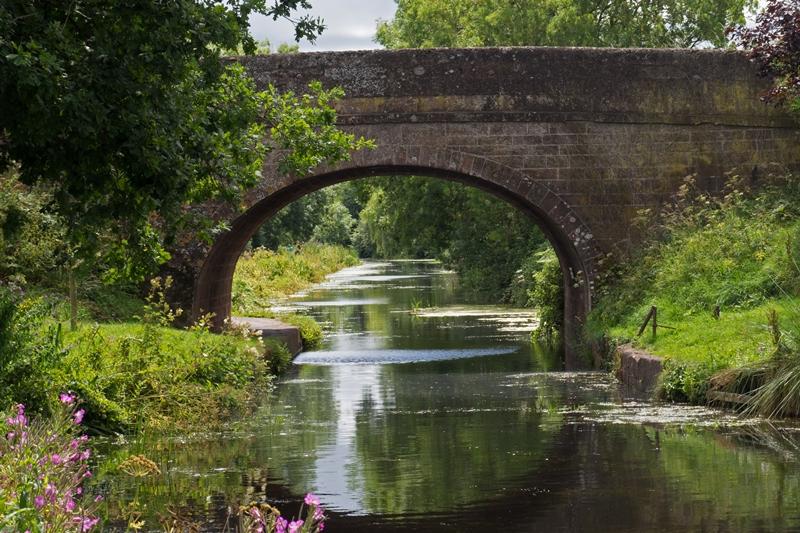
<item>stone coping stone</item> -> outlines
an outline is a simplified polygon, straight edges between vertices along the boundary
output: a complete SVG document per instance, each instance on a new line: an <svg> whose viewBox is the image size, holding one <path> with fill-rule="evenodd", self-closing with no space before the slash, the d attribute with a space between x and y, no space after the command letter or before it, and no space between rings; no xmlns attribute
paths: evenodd
<svg viewBox="0 0 800 533"><path fill-rule="evenodd" d="M659 376L663 368L663 362L661 358L636 348L629 344L625 344L617 347L615 356L620 360L617 372L617 377L623 385L634 391L642 393L652 393L658 381Z"/></svg>
<svg viewBox="0 0 800 533"><path fill-rule="evenodd" d="M242 317L232 317L232 322L237 325L244 325L253 331L260 332L262 338L275 338L284 342L294 357L303 350L302 340L299 328L276 319L268 318Z"/></svg>

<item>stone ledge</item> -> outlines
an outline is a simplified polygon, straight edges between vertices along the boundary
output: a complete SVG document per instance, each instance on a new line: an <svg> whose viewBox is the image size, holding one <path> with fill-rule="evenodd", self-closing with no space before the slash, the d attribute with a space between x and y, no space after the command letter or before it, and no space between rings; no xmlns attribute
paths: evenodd
<svg viewBox="0 0 800 533"><path fill-rule="evenodd" d="M636 349L629 344L618 346L615 352L615 358L618 358L619 364L616 374L618 379L626 386L637 392L652 392L658 382L658 378L663 368L662 359L647 352Z"/></svg>
<svg viewBox="0 0 800 533"><path fill-rule="evenodd" d="M254 331L259 332L263 338L274 338L283 341L287 346L292 355L295 356L301 352L303 348L302 341L299 328L295 326L284 323L279 320L267 318L239 317L231 317L232 322L237 325L244 325Z"/></svg>

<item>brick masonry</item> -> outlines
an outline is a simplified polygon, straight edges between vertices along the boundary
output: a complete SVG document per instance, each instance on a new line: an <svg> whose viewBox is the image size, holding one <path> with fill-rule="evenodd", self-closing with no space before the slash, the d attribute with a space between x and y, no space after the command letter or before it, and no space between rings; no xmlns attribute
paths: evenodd
<svg viewBox="0 0 800 533"><path fill-rule="evenodd" d="M274 158L265 164L263 183L250 193L243 213L218 213L231 223L231 229L181 269L194 283L193 313L214 312L219 320L230 315L231 280L237 258L256 229L282 206L312 191L337 182L372 175L426 175L455 180L490 191L529 214L553 242L565 272L567 339L577 339L577 330L591 306L593 284L601 268L598 258L628 253L640 238L631 222L641 209L656 209L671 198L686 176L695 175L701 187L718 192L728 171L757 178L772 170L796 169L800 160L800 132L787 117L760 102L759 96L770 83L757 77L755 67L736 51L545 48L489 48L346 52L279 55L232 59L242 63L261 88L271 82L281 89L300 92L313 80L343 87L347 95L338 106L341 127L376 141L378 149L358 152L351 161L320 169L310 176L276 176ZM577 366L576 350L567 346L567 365Z"/></svg>

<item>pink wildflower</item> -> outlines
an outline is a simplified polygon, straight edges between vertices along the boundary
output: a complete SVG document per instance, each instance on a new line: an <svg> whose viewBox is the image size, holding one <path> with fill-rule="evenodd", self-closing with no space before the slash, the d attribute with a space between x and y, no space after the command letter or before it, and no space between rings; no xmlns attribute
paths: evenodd
<svg viewBox="0 0 800 533"><path fill-rule="evenodd" d="M28 419L25 415L25 406L22 404L17 404L17 415L14 417L10 417L6 419L7 424L11 426L20 425L18 426L26 427L28 423Z"/></svg>
<svg viewBox="0 0 800 533"><path fill-rule="evenodd" d="M252 518L256 521L256 533L264 533L264 520L262 515L260 511L257 507L252 507L248 512Z"/></svg>
<svg viewBox="0 0 800 533"><path fill-rule="evenodd" d="M279 516L276 520L275 527L275 533L287 533L288 521L284 518Z"/></svg>
<svg viewBox="0 0 800 533"><path fill-rule="evenodd" d="M73 414L73 419L75 424L81 424L85 414L85 410L84 409L80 409Z"/></svg>
<svg viewBox="0 0 800 533"><path fill-rule="evenodd" d="M60 465L63 461L63 460L59 454L52 454L50 458L51 463L54 465Z"/></svg>
<svg viewBox="0 0 800 533"><path fill-rule="evenodd" d="M297 520L289 523L287 533L300 533L302 527L305 521L301 520Z"/></svg>
<svg viewBox="0 0 800 533"><path fill-rule="evenodd" d="M99 521L99 518L93 517L89 517L85 518L79 519L81 524L81 531L85 532L89 531L95 527Z"/></svg>
<svg viewBox="0 0 800 533"><path fill-rule="evenodd" d="M75 402L76 398L76 396L72 394L68 393L60 393L59 398L60 402L64 404L69 405Z"/></svg>
<svg viewBox="0 0 800 533"><path fill-rule="evenodd" d="M305 504L311 506L311 505L318 506L320 503L320 499L312 493L307 493L304 499Z"/></svg>
<svg viewBox="0 0 800 533"><path fill-rule="evenodd" d="M39 495L34 498L34 507L38 510L40 510L45 504L45 500L43 496Z"/></svg>

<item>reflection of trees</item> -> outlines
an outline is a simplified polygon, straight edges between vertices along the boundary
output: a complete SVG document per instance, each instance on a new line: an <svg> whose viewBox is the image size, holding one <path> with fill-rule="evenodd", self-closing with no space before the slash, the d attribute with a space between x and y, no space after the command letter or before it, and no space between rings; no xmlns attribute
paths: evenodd
<svg viewBox="0 0 800 533"><path fill-rule="evenodd" d="M578 389L559 384L513 387L506 397L492 393L471 376L423 374L398 391L389 378L380 389L381 396L363 395L357 409L354 446L357 461L345 468L350 486L371 516L363 519L338 516L330 523L331 531L369 530L394 515L405 515L401 528L436 530L441 521L492 530L502 523L511 531L700 530L712 523L731 530L780 530L800 518L800 467L796 456L787 456L790 445L775 449L775 443L788 438L785 433L765 436L750 430L725 431L647 428L637 425L595 424L566 420L535 407L552 401L561 406ZM189 508L197 519L220 519L228 502L262 498L266 490L277 496L298 498L318 481L313 463L333 440L338 422L330 382L288 385L257 424L257 431L195 440L171 439L135 442L124 453L143 453L158 463L165 475L139 484L127 478L103 479L103 473L122 457L123 451L112 446L100 466L98 484L106 491L111 514L137 493L152 520L169 505ZM325 367L303 367L299 379L327 378ZM283 405L293 405L298 410L280 411ZM285 479L291 493L282 490Z"/></svg>
<svg viewBox="0 0 800 533"><path fill-rule="evenodd" d="M493 494L487 492L471 506L459 508L457 513L438 515L430 522L421 517L419 525L403 521L404 528L429 531L450 530L439 524L452 523L479 530L528 531L697 531L712 530L749 531L777 531L795 528L800 522L799 482L800 472L797 463L787 464L782 457L746 446L737 438L721 437L726 442L722 447L714 431L687 432L678 428L658 431L634 425L576 423L564 423L551 434L544 453L548 459L504 484L505 489ZM342 532L355 530L343 524Z"/></svg>
<svg viewBox="0 0 800 533"><path fill-rule="evenodd" d="M424 374L416 377L411 385L393 391L393 409L375 412L367 401L362 405L357 417L356 446L363 485L360 489L364 507L371 512L379 514L446 512L490 496L503 480L515 477L521 472L532 471L541 460L552 434L557 428L553 417L544 416L535 409L536 397L529 389L520 388L509 398L498 398L472 380L456 379L446 375Z"/></svg>

